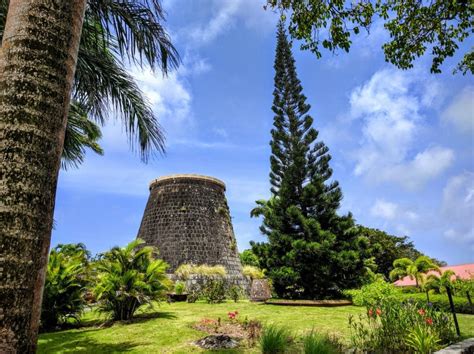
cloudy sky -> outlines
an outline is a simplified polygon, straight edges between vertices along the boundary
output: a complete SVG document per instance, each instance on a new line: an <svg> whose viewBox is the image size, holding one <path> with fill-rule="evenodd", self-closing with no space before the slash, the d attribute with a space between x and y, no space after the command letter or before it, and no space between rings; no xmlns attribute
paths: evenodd
<svg viewBox="0 0 474 354"><path fill-rule="evenodd" d="M268 197L269 142L273 116L270 108L272 101L276 14L263 10L261 2L254 0L168 0L163 3L168 14L167 26L183 60L183 65L166 79L143 68L130 68L148 98L167 133L167 155L144 165L130 149L119 123L106 125L102 142L106 156L88 155L86 161L78 170L60 171L52 244L83 241L94 254L115 245L123 245L136 236L148 196L148 184L154 178L173 173L197 173L218 177L227 184L227 194L239 249L249 248L249 240L264 241L257 228L261 221L248 216L255 200ZM350 53L324 53L320 60L310 53L300 51L296 42L293 49L299 74L320 137L330 148L335 178L340 182L344 195L341 212L352 211L358 223L378 228L397 235L408 235L419 249L431 256L456 264L474 261L474 81L472 76L452 75L452 70L460 56L446 62L441 75L429 74L429 58L421 58L411 71L401 71L386 63L380 48L386 37L382 27L376 22L369 35L363 34L355 40Z"/></svg>

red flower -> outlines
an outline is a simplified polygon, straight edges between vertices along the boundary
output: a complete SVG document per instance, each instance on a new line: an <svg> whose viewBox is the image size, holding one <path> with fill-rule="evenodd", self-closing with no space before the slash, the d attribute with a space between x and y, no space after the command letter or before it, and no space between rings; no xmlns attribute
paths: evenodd
<svg viewBox="0 0 474 354"><path fill-rule="evenodd" d="M380 308L377 308L376 311L376 315L379 316L383 313L382 312Z"/></svg>
<svg viewBox="0 0 474 354"><path fill-rule="evenodd" d="M425 320L426 324L430 325L430 327L433 323L433 320L430 318L426 318Z"/></svg>
<svg viewBox="0 0 474 354"><path fill-rule="evenodd" d="M419 309L418 312L421 316L424 316L426 313L424 309Z"/></svg>
<svg viewBox="0 0 474 354"><path fill-rule="evenodd" d="M238 312L236 311L234 312L229 312L228 315L229 319L232 320L236 319Z"/></svg>
<svg viewBox="0 0 474 354"><path fill-rule="evenodd" d="M368 316L371 317L373 316L373 311L371 307L368 311Z"/></svg>

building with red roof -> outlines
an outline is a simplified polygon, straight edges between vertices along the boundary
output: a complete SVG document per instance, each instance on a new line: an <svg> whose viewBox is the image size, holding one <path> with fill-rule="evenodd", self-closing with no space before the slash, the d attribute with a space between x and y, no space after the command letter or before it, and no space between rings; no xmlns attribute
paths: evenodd
<svg viewBox="0 0 474 354"><path fill-rule="evenodd" d="M441 273L447 270L452 270L455 274L453 278L465 279L463 280L474 278L474 263L469 263L471 264L466 264L450 266L440 267ZM414 278L412 280L409 276L405 276L405 277L401 279L394 282L394 285L402 287L409 286L416 286L416 282ZM433 274L439 275L439 273L435 271L429 271L426 275Z"/></svg>

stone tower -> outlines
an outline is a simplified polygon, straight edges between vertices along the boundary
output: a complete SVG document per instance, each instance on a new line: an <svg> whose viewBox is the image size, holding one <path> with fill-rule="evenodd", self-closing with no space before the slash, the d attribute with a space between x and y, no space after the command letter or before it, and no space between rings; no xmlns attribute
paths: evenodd
<svg viewBox="0 0 474 354"><path fill-rule="evenodd" d="M150 194L139 230L138 237L159 249L160 257L170 264L169 272L173 272L178 266L184 263L216 265L223 265L226 269L229 277L242 279L242 268L239 257L228 206L225 196L225 183L215 178L191 174L181 174L162 177L152 181L149 188Z"/></svg>

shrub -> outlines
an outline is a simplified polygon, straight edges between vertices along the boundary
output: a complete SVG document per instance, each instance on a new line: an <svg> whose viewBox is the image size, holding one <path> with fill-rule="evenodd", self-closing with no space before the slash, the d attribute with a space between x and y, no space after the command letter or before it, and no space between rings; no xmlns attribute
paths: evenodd
<svg viewBox="0 0 474 354"><path fill-rule="evenodd" d="M253 266L248 266L248 265L243 267L243 275L250 277L252 279L263 279L265 276L263 271L257 267Z"/></svg>
<svg viewBox="0 0 474 354"><path fill-rule="evenodd" d="M178 281L175 283L174 290L175 294L180 295L184 293L185 289L185 283L181 282L182 281Z"/></svg>
<svg viewBox="0 0 474 354"><path fill-rule="evenodd" d="M467 297L459 296L464 294L458 292L458 296L453 296L453 301L456 313L474 314L474 309L469 303ZM429 296L431 305L435 308L448 312L451 312L450 307L449 300L447 294L430 294ZM396 296L399 301L406 301L412 299L421 303L426 303L426 295L423 293L419 293L415 294L400 294Z"/></svg>
<svg viewBox="0 0 474 354"><path fill-rule="evenodd" d="M220 265L214 266L205 265L205 264L201 265L187 264L182 264L176 269L175 274L179 277L183 279L188 279L190 275L214 276L225 276L227 273L224 267Z"/></svg>
<svg viewBox="0 0 474 354"><path fill-rule="evenodd" d="M428 327L418 325L409 331L406 341L409 347L413 349L417 353L424 354L428 354L433 352L437 350L439 346L440 339Z"/></svg>
<svg viewBox="0 0 474 354"><path fill-rule="evenodd" d="M284 327L278 327L274 325L269 325L264 327L262 334L260 338L260 346L263 354L267 354L284 353L288 348L290 343L291 337L288 329Z"/></svg>
<svg viewBox="0 0 474 354"><path fill-rule="evenodd" d="M411 348L407 339L410 333L418 326L431 333L434 338L439 338L441 344L449 344L455 337L453 325L450 316L446 313L414 301L399 302L385 299L380 302L376 307L367 307L367 316L360 316L357 321L351 316L349 320L349 324L351 329L351 339L354 346L360 350L371 352L409 352ZM420 333L412 335L413 340Z"/></svg>
<svg viewBox="0 0 474 354"><path fill-rule="evenodd" d="M233 300L234 302L238 302L239 299L243 297L242 290L240 286L234 284L229 288L227 293L229 298Z"/></svg>
<svg viewBox="0 0 474 354"><path fill-rule="evenodd" d="M211 279L206 282L202 294L207 303L213 304L218 303L222 303L226 298L226 289L224 281L221 279Z"/></svg>
<svg viewBox="0 0 474 354"><path fill-rule="evenodd" d="M171 284L165 273L168 265L162 260L152 258L155 252L154 248L149 246L143 247L144 241L137 239L123 248L115 247L104 255L103 259L97 262L97 284L94 289L94 293L98 302L98 310L111 314L113 320L128 320L132 318L136 310L141 306L146 304L151 305L153 301L158 301L164 297Z"/></svg>
<svg viewBox="0 0 474 354"><path fill-rule="evenodd" d="M50 329L55 327L64 323L69 319L78 320L80 314L85 306L85 296L87 282L87 269L83 262L83 256L81 253L73 254L63 253L54 249L50 252L47 268L41 313L41 323L42 329Z"/></svg>
<svg viewBox="0 0 474 354"><path fill-rule="evenodd" d="M381 301L387 299L395 299L400 292L393 284L387 282L382 279L378 279L373 282L365 285L360 288L362 289L354 290L348 290L344 291L344 294L351 297L354 305L361 306L374 306Z"/></svg>
<svg viewBox="0 0 474 354"><path fill-rule="evenodd" d="M334 338L324 335L318 334L312 331L303 338L303 344L304 354L333 354L342 353L342 347L340 343Z"/></svg>

